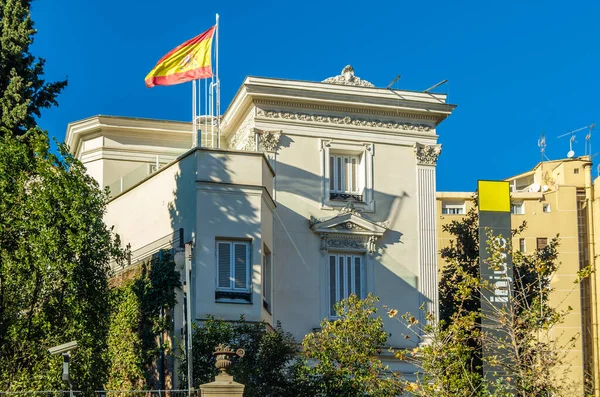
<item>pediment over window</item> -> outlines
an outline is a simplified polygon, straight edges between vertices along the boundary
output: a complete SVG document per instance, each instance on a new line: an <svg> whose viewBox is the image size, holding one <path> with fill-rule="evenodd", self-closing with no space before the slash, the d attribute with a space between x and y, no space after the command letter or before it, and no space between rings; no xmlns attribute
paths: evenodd
<svg viewBox="0 0 600 397"><path fill-rule="evenodd" d="M381 236L387 229L386 224L381 222L375 222L352 213L347 213L343 214L339 214L333 217L319 219L311 216L310 224L311 230L318 234L325 233L347 234Z"/></svg>
<svg viewBox="0 0 600 397"><path fill-rule="evenodd" d="M377 239L381 237L387 229L387 222L375 222L363 216L351 206L343 208L340 213L335 216L326 218L321 218L311 217L309 224L312 231L321 236L321 250L323 254L329 249L341 249L355 251L360 251L375 252Z"/></svg>

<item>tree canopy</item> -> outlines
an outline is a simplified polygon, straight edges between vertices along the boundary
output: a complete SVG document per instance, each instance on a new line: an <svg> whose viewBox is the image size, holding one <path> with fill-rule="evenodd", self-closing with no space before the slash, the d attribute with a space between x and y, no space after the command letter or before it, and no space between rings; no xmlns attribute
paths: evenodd
<svg viewBox="0 0 600 397"><path fill-rule="evenodd" d="M30 146L8 135L0 137L0 390L28 388L61 388L60 380L61 358L48 355L47 348L76 339L80 347L73 352L72 376L75 384L91 388L99 386L98 381L105 372L104 359L109 310L108 291L108 273L111 257L120 255L118 239L102 221L108 194L99 190L96 182L86 174L83 165L69 154L63 145L59 145L60 157L49 152L46 134L34 128L32 137L36 148L32 157Z"/></svg>
<svg viewBox="0 0 600 397"><path fill-rule="evenodd" d="M579 386L569 381L565 352L572 348L573 340L557 340L554 328L561 324L571 309L558 309L549 298L553 290L551 280L559 268L558 255L559 238L553 238L545 248L527 254L513 250L511 243L505 244L488 229L488 265L499 269L507 255L512 255L513 273L510 305L494 306L491 312L482 313L481 307L482 291L494 289L491 281L482 279L479 269L479 226L477 210L472 210L464 217L443 227L453 238L452 243L441 251L445 264L440 282L441 323L436 325L419 325L410 312L398 317L410 330L405 337L420 338L427 334L429 342L411 351L398 350L397 357L415 364L420 370L417 382L413 384L411 392L418 396L531 396L568 396ZM504 372L493 383L483 375L483 363ZM505 238L509 241L525 230L526 224L521 224ZM494 355L482 355L483 346L494 347ZM397 317L397 311L389 308L389 317ZM576 282L586 275L584 270Z"/></svg>
<svg viewBox="0 0 600 397"><path fill-rule="evenodd" d="M384 330L382 318L376 315L377 311L375 304L379 299L371 295L363 300L352 294L348 299L338 302L335 307L338 318L334 320L325 319L321 323L321 330L307 335L302 342L304 350L304 359L296 369L296 377L299 387L298 396L307 397L345 396L350 397L368 396L375 397L390 397L402 394L405 382L395 373L389 370L382 362L380 356L389 336Z"/></svg>
<svg viewBox="0 0 600 397"><path fill-rule="evenodd" d="M44 80L44 60L32 55L29 48L36 32L30 15L31 0L0 0L0 391L64 389L61 379L62 357L50 355L46 349L75 339L79 347L72 352L71 375L74 387L90 393L101 386L106 374L106 345L109 315L108 271L111 258L123 258L119 240L103 222L108 196L86 172L82 164L70 155L62 143L54 154L50 149L48 134L36 125L43 109L57 105L56 97L66 85L66 81L49 83Z"/></svg>
<svg viewBox="0 0 600 397"><path fill-rule="evenodd" d="M21 136L36 127L36 117L40 118L42 109L58 105L56 98L65 87L68 81L47 82L43 79L45 60L32 55L29 48L33 42L36 31L30 15L31 0L0 0L0 135L12 134L14 136Z"/></svg>

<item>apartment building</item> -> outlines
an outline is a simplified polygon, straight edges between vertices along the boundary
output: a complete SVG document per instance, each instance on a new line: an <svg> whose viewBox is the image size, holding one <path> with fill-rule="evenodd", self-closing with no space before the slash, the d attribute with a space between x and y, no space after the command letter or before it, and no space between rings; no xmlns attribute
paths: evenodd
<svg viewBox="0 0 600 397"><path fill-rule="evenodd" d="M559 258L560 267L551 284L555 290L551 297L551 304L561 309L572 308L564 323L552 330L553 337L563 346L571 338L576 338L575 345L566 352L567 369L570 378L583 386L585 377L593 384L598 382L598 334L597 321L598 311L596 286L598 281L597 274L579 284L574 284L579 270L595 262L595 236L598 236L597 224L600 209L599 192L593 188L598 182L592 183L592 164L589 156L541 162L531 170L506 179L511 185L511 219L513 229L526 221L527 228L513 239L513 249L528 253L546 246L551 239L560 234ZM449 245L452 236L442 230L444 225L462 217L475 205L472 192L436 192L438 226L437 230L438 246L442 248ZM438 254L439 267L444 265Z"/></svg>

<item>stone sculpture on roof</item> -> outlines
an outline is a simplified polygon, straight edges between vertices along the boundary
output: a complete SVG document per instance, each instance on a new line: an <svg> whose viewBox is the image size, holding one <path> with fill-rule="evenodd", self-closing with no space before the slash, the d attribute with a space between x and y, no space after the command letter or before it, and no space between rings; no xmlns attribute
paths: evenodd
<svg viewBox="0 0 600 397"><path fill-rule="evenodd" d="M375 87L372 83L355 76L353 67L351 65L347 65L342 71L340 75L328 78L322 81L324 83L347 85L367 87Z"/></svg>

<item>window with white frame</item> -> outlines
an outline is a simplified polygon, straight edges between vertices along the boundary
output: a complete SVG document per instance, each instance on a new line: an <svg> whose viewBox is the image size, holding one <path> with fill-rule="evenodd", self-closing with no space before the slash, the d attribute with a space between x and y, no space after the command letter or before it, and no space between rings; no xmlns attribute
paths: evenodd
<svg viewBox="0 0 600 397"><path fill-rule="evenodd" d="M329 180L330 200L346 200L351 198L357 201L363 201L362 190L362 181L360 156L354 155L349 155L332 153L329 158L329 164L330 176Z"/></svg>
<svg viewBox="0 0 600 397"><path fill-rule="evenodd" d="M353 201L356 208L365 212L375 212L374 188L373 184L374 176L374 157L375 147L374 143L339 140L321 139L319 142L321 154L320 158L322 174L321 193L321 209L329 210L346 206L349 200Z"/></svg>
<svg viewBox="0 0 600 397"><path fill-rule="evenodd" d="M464 202L442 202L442 214L449 215L461 215L465 214L465 206Z"/></svg>
<svg viewBox="0 0 600 397"><path fill-rule="evenodd" d="M363 255L337 254L331 253L329 257L329 317L336 317L336 313L334 307L336 303L354 294L361 298L363 295L364 276L363 261Z"/></svg>
<svg viewBox="0 0 600 397"><path fill-rule="evenodd" d="M521 203L511 203L511 214L524 214L524 203L520 202Z"/></svg>
<svg viewBox="0 0 600 397"><path fill-rule="evenodd" d="M216 244L217 280L217 291L226 292L233 292L250 293L250 242L246 241L236 241L218 240ZM218 293L216 297L235 298L244 296L231 296L225 295L219 296Z"/></svg>
<svg viewBox="0 0 600 397"><path fill-rule="evenodd" d="M271 253L266 246L263 246L264 251L263 255L262 278L262 287L263 307L270 313L272 313L271 308L271 300L272 278L272 257Z"/></svg>

